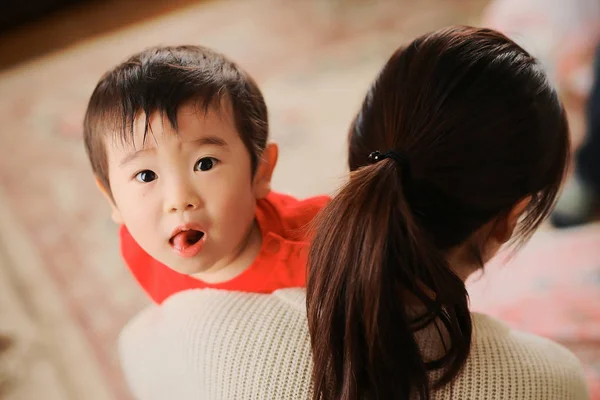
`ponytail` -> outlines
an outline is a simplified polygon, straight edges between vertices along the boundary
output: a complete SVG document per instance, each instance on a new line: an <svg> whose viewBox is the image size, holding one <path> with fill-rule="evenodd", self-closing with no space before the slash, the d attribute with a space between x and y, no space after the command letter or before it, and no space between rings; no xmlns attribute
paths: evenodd
<svg viewBox="0 0 600 400"><path fill-rule="evenodd" d="M406 199L404 183L411 180L402 178L402 167L392 159L386 159L353 172L350 180L323 210L315 223L315 233L309 255L309 276L307 284L307 309L314 366L313 370L314 400L407 399L416 394L421 399L429 400L431 386L429 371L438 369L443 372L436 384L443 385L456 376L468 356L472 329L464 283L451 271L443 254L431 245L424 232L420 231ZM443 323L445 333L439 337L446 348L442 357L433 361L424 359L414 334L428 324ZM425 308L425 314L417 321L409 309L411 305Z"/></svg>

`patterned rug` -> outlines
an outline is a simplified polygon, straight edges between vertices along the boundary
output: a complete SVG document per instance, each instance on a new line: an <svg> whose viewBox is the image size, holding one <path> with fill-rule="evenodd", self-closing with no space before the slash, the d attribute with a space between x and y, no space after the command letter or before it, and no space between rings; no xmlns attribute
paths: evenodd
<svg viewBox="0 0 600 400"><path fill-rule="evenodd" d="M150 45L192 43L215 47L243 65L258 81L264 91L270 110L273 139L281 145L280 161L274 177L275 189L300 196L331 192L345 178L345 135L350 120L373 76L398 45L423 32L450 24L475 23L484 5L484 0L444 1L440 0L404 1L243 0L215 2L195 6L128 29L79 44L67 50L0 74L0 209L0 269L12 283L15 302L37 334L36 365L28 387L38 389L37 394L28 393L20 398L105 400L130 398L122 382L115 351L115 340L124 322L148 302L123 266L118 253L116 228L110 221L108 209L94 185L82 144L81 123L87 101L100 74L132 53ZM592 228L578 232L540 234L513 265L500 268L491 267L479 287L489 280L494 289L473 294L473 304L508 318L512 324L552 336L573 348L587 363L591 384L598 385L598 314L591 305L598 305L598 265L590 261L599 259L600 229ZM540 282L547 282L551 270L553 282L560 282L538 297ZM520 283L491 279L497 268ZM568 331L559 316L585 331ZM577 315L582 321L574 320L571 306L591 312ZM531 318L551 309L548 317L534 324ZM583 291L584 285L595 281L595 285Z"/></svg>
<svg viewBox="0 0 600 400"><path fill-rule="evenodd" d="M547 230L541 231L519 252L509 249L486 267L482 274L472 278L468 286L473 309L496 316L516 328L551 338L570 348L584 363L593 399L600 399L600 223L560 232Z"/></svg>

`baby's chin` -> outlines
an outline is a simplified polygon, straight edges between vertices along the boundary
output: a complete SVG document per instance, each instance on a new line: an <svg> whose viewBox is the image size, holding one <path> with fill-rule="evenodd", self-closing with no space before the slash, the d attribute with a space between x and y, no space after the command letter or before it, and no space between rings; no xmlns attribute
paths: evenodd
<svg viewBox="0 0 600 400"><path fill-rule="evenodd" d="M182 260L178 263L165 264L171 269L176 272L190 277L206 283L213 284L222 283L230 280L236 276L232 276L232 271L228 268L215 268L214 264L200 262L200 260L194 259L189 259L185 260Z"/></svg>
<svg viewBox="0 0 600 400"><path fill-rule="evenodd" d="M233 269L227 267L222 269L213 269L199 270L195 272L187 274L191 277L209 284L217 284L226 282L231 280L238 275Z"/></svg>
<svg viewBox="0 0 600 400"><path fill-rule="evenodd" d="M205 278L210 277L211 273L210 271L210 267L205 267L199 260L190 259L186 260L181 260L180 262L172 263L163 263L171 269L176 272L181 274L186 275L199 280L206 281Z"/></svg>

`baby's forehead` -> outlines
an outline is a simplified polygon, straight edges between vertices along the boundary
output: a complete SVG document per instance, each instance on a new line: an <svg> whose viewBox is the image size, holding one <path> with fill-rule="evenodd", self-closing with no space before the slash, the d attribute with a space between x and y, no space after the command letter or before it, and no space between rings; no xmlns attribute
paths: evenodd
<svg viewBox="0 0 600 400"><path fill-rule="evenodd" d="M178 109L174 118L163 111L152 111L148 117L143 111L137 114L132 124L113 127L105 136L105 146L109 157L109 163L113 159L110 155L117 157L129 153L145 149L161 148L167 142L173 144L175 139L179 144L211 145L229 149L244 145L243 140L237 128L232 112L226 108L211 107L207 109L198 108L193 105L183 105Z"/></svg>
<svg viewBox="0 0 600 400"><path fill-rule="evenodd" d="M128 122L122 121L120 125L106 126L105 144L109 147L125 150L133 150L149 146L155 146L160 145L161 140L176 138L182 141L192 141L202 137L208 136L220 138L225 142L241 138L236 123L233 111L230 104L212 104L207 107L191 102L178 107L174 113L164 110L156 110L147 114L140 110L136 113L133 119Z"/></svg>

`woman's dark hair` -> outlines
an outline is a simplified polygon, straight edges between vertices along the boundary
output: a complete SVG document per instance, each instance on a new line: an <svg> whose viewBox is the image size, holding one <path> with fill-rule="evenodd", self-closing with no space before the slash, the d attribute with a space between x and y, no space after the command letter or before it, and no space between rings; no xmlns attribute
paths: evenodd
<svg viewBox="0 0 600 400"><path fill-rule="evenodd" d="M394 53L372 85L350 130L349 143L350 179L318 217L310 252L307 303L309 326L312 339L314 399L408 399L411 395L429 400L431 389L448 383L459 373L470 352L472 326L465 283L452 271L447 260L448 251L469 241L483 225L507 214L521 200L532 197L518 226L516 238L527 239L550 212L563 179L569 154L569 130L562 104L537 60L504 35L492 30L467 27L453 27L424 35ZM414 333L435 322L444 354L439 358L428 360L420 348ZM406 163L390 158L369 164L369 154L375 151L394 151L406 158ZM416 302L427 311L417 320L407 308ZM481 254L473 244L473 259L482 262ZM432 382L433 369L440 378Z"/></svg>

